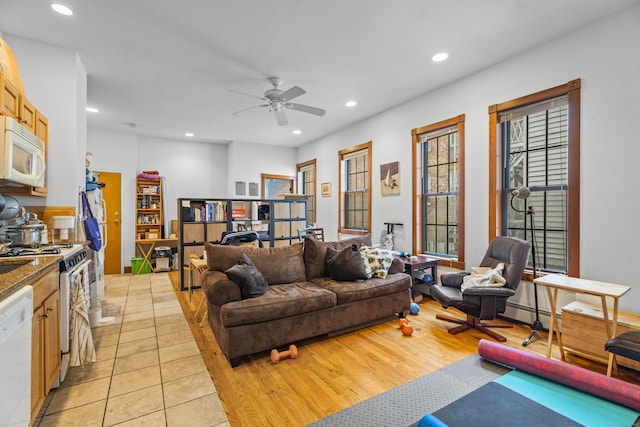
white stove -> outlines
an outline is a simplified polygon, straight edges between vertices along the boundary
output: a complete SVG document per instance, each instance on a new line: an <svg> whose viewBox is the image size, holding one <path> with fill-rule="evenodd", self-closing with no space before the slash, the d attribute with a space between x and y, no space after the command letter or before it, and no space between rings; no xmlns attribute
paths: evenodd
<svg viewBox="0 0 640 427"><path fill-rule="evenodd" d="M89 267L92 262L83 246L79 244L63 244L61 245L42 245L37 248L31 248L11 247L7 253L0 255L0 257L22 257L27 256L34 257L59 254L63 257L59 264L60 318L61 371L58 380L53 384L54 389L64 380L69 366L75 366L84 363L86 358L81 355L85 356L88 348L88 361L95 360L95 356L88 316L90 304L90 292Z"/></svg>
<svg viewBox="0 0 640 427"><path fill-rule="evenodd" d="M60 244L56 245L42 245L36 248L28 247L11 247L7 252L0 254L0 257L5 258L9 258L27 256L33 256L52 255L61 254L65 259L82 250L84 246L77 244L78 245L66 244Z"/></svg>
<svg viewBox="0 0 640 427"><path fill-rule="evenodd" d="M63 244L59 245L42 245L37 248L12 247L7 253L0 255L0 257L35 257L49 255L61 255L62 259L59 264L60 318L61 371L58 379L52 387L58 387L65 377L70 366L80 366L95 361L95 351L92 338L91 327L96 323L113 323L113 318L101 318L101 312L97 314L91 312L93 300L99 301L100 297L92 299L92 293L98 293L93 288L90 278L91 258L84 246L79 244ZM91 317L100 317L97 321Z"/></svg>
<svg viewBox="0 0 640 427"><path fill-rule="evenodd" d="M95 361L95 354L89 317L90 303L90 292L91 286L89 276L89 267L92 261L88 259L88 255L81 245L75 245L62 253L63 259L60 263L60 336L62 359L60 377L60 383L64 380L69 366L80 366ZM75 246L80 246L79 250Z"/></svg>

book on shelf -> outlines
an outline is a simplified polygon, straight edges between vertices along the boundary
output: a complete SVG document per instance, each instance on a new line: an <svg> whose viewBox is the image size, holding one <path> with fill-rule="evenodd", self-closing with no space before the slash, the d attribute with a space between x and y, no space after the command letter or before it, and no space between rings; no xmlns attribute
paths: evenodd
<svg viewBox="0 0 640 427"><path fill-rule="evenodd" d="M232 209L232 217L233 219L246 218L246 213L245 209L234 209L236 208Z"/></svg>
<svg viewBox="0 0 640 427"><path fill-rule="evenodd" d="M188 222L196 221L205 222L227 222L227 216L226 203L213 201L207 201L202 203L183 203L182 208L183 221Z"/></svg>

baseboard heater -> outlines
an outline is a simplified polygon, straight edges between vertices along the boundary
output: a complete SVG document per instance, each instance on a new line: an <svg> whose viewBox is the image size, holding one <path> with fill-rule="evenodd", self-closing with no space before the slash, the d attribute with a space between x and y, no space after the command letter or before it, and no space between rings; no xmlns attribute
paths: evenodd
<svg viewBox="0 0 640 427"><path fill-rule="evenodd" d="M511 308L512 310L530 313L533 321L535 318L535 307L532 307L512 302L507 302L507 309ZM543 331L548 331L548 327L551 315L550 311L541 309L539 309L539 315L542 321L543 319L547 320L542 322L545 327ZM530 322L524 321L507 316L503 315L498 316L498 317L511 322L524 325L530 325ZM560 321L562 317L561 314L557 314L556 317Z"/></svg>

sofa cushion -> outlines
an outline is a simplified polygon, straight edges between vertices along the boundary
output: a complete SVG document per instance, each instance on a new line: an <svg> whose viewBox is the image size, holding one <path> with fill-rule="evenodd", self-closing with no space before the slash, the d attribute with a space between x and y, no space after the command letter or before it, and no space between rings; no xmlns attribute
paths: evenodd
<svg viewBox="0 0 640 427"><path fill-rule="evenodd" d="M360 250L368 278L378 277L376 278L385 278L392 263L394 258L392 251L378 248L374 248L367 246L361 246Z"/></svg>
<svg viewBox="0 0 640 427"><path fill-rule="evenodd" d="M247 255L266 280L269 285L276 284L301 282L306 280L304 260L302 251L303 246L300 242L289 246L284 246L269 248L256 248L221 245L217 245L206 243L208 270L224 271L239 263L243 253Z"/></svg>
<svg viewBox="0 0 640 427"><path fill-rule="evenodd" d="M237 284L240 286L242 298L254 298L262 295L266 292L268 285L266 281L260 272L246 255L247 254L243 254L240 263L233 266L225 271L226 275Z"/></svg>
<svg viewBox="0 0 640 427"><path fill-rule="evenodd" d="M338 281L325 277L313 279L313 283L336 294L337 298L337 304L342 305L348 303L375 298L397 293L411 288L411 279L409 275L401 273L399 274L391 274L384 278L376 278L359 281ZM411 299L408 293L406 298Z"/></svg>
<svg viewBox="0 0 640 427"><path fill-rule="evenodd" d="M341 250L356 243L358 246L371 244L371 235L368 234L363 236L331 242L326 242L311 238L305 238L304 243L304 262L307 280L319 277L328 277L329 273L326 261L327 248L330 247L337 250Z"/></svg>
<svg viewBox="0 0 640 427"><path fill-rule="evenodd" d="M228 327L263 322L287 317L329 308L336 305L336 295L332 292L317 286L309 282L298 282L298 283L269 286L265 294L259 297L228 303L222 306L220 310L220 318L224 326Z"/></svg>
<svg viewBox="0 0 640 427"><path fill-rule="evenodd" d="M368 279L363 262L357 243L352 245L341 250L337 250L332 248L327 248L327 256L326 261L329 272L332 279L340 281L344 280L348 281Z"/></svg>

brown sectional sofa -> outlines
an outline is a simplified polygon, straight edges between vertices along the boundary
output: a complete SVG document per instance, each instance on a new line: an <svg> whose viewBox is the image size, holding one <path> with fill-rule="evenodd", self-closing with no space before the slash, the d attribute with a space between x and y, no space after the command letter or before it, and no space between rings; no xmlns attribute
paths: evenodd
<svg viewBox="0 0 640 427"><path fill-rule="evenodd" d="M370 244L370 236L334 242L324 242L307 238L304 243L272 248L260 248L206 244L208 270L203 274L202 285L208 303L208 322L222 350L232 366L236 366L244 356L288 345L303 339L314 337L358 326L396 314L404 316L409 309L411 301L411 277L404 273L401 261L395 258L385 278L376 278L354 281L338 281L331 279L325 260L328 248L340 250L355 244ZM242 253L247 256L263 276L268 285L265 293L259 297L242 299L240 287L223 272L242 262Z"/></svg>

